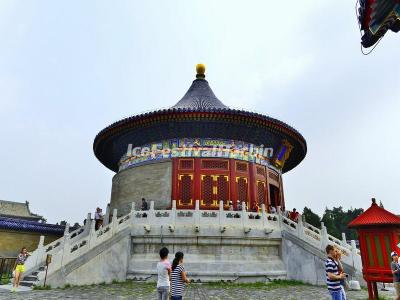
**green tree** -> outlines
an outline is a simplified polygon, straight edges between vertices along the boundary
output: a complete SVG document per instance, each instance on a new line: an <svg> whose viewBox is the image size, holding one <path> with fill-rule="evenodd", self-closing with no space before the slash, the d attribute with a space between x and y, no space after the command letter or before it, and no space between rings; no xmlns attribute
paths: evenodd
<svg viewBox="0 0 400 300"><path fill-rule="evenodd" d="M331 235L337 238L341 238L341 231L338 229L337 224L337 215L336 217L337 211L329 210L331 209L326 208L322 218L322 223L323 221L326 228L327 228L327 232Z"/></svg>
<svg viewBox="0 0 400 300"><path fill-rule="evenodd" d="M364 210L362 208L356 209L351 208L345 212L341 206L340 206L338 207L334 207L331 209L326 208L322 218L322 220L327 228L328 233L340 239L342 238L342 233L346 233L346 239L349 240L358 238L355 230L348 228L348 224L361 214Z"/></svg>
<svg viewBox="0 0 400 300"><path fill-rule="evenodd" d="M309 208L308 207L304 207L303 211L303 215L305 219L306 222L314 226L314 227L321 228L321 218Z"/></svg>

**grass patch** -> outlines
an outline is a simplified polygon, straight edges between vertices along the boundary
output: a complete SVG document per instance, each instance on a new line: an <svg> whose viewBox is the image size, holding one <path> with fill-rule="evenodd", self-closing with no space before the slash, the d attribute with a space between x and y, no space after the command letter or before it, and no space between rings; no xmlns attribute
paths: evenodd
<svg viewBox="0 0 400 300"><path fill-rule="evenodd" d="M11 282L10 278L1 278L0 281L0 285L6 285L10 283L11 283Z"/></svg>
<svg viewBox="0 0 400 300"><path fill-rule="evenodd" d="M1 274L0 279L0 285L3 285L11 283L11 277L7 274Z"/></svg>
<svg viewBox="0 0 400 300"><path fill-rule="evenodd" d="M203 286L213 288L222 288L227 289L225 288L256 289L269 290L291 286L294 286L309 285L305 283L300 281L292 280L287 280L275 279L270 282L266 283L261 282L249 283L222 282L218 282L204 283Z"/></svg>
<svg viewBox="0 0 400 300"><path fill-rule="evenodd" d="M41 286L33 286L33 290L50 290L51 288L51 286L49 285L44 286L40 285Z"/></svg>

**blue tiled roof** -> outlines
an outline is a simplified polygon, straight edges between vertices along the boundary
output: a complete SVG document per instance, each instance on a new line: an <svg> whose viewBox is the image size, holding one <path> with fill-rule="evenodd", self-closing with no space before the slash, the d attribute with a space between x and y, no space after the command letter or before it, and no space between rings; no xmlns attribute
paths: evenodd
<svg viewBox="0 0 400 300"><path fill-rule="evenodd" d="M42 223L20 219L0 217L0 229L29 232L33 232L45 234L59 235L62 236L64 232L64 226L51 224Z"/></svg>

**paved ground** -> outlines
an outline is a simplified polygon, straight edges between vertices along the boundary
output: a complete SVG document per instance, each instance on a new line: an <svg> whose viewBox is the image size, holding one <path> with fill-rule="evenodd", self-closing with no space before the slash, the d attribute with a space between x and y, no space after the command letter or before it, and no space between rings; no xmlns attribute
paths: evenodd
<svg viewBox="0 0 400 300"><path fill-rule="evenodd" d="M289 300L290 299L319 300L330 299L325 288L313 286L282 283L284 284L274 284L270 286L262 285L250 285L242 284L238 286L231 284L204 285L198 284L191 284L187 289L184 299L192 300L221 299L227 300L234 299L242 300L279 299ZM133 299L138 300L157 299L154 284L131 282L105 285L96 285L81 287L72 287L64 289L40 290L34 290L29 292L23 291L12 293L11 292L0 288L0 299L22 299L26 300L30 299L34 300L63 299ZM360 291L349 291L347 299L367 299L367 292L364 290ZM381 292L383 299L393 299L393 291L389 292Z"/></svg>

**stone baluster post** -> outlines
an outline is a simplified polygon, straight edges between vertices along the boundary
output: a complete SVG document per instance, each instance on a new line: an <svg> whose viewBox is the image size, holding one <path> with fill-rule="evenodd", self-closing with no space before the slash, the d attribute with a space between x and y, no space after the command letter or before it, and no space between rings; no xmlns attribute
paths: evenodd
<svg viewBox="0 0 400 300"><path fill-rule="evenodd" d="M145 212L147 214L147 223L150 225L156 224L156 220L155 213L156 213L154 207L154 201L150 201L150 206L149 210ZM145 221L146 219L146 218L144 219Z"/></svg>
<svg viewBox="0 0 400 300"><path fill-rule="evenodd" d="M67 223L65 227L63 239L63 251L61 263L61 267L68 263L70 254L71 247L70 242L69 227L69 223Z"/></svg>
<svg viewBox="0 0 400 300"><path fill-rule="evenodd" d="M88 239L88 249L92 249L95 244L95 239L97 238L96 234L95 225L95 221L91 222L90 227Z"/></svg>
<svg viewBox="0 0 400 300"><path fill-rule="evenodd" d="M346 235L343 231L342 234L342 241L343 245L341 245L347 248L348 244L347 243Z"/></svg>
<svg viewBox="0 0 400 300"><path fill-rule="evenodd" d="M87 215L84 231L85 231L85 235L87 235L90 231L92 221L91 218L91 213L88 213Z"/></svg>
<svg viewBox="0 0 400 300"><path fill-rule="evenodd" d="M224 203L221 199L219 202L219 211L218 215L219 221L218 219L219 225L220 226L225 224L225 220L226 216L224 209Z"/></svg>
<svg viewBox="0 0 400 300"><path fill-rule="evenodd" d="M31 258L30 256L30 260L35 261L35 266L37 266L42 263L42 259L43 261L45 251L44 242L45 237L42 235L41 234L39 241L37 249L33 252ZM32 257L33 256L35 257ZM29 260L28 261L29 263Z"/></svg>
<svg viewBox="0 0 400 300"><path fill-rule="evenodd" d="M242 205L241 217L242 221L242 227L243 229L246 225L247 227L248 221L248 217L246 209L246 204L243 200Z"/></svg>
<svg viewBox="0 0 400 300"><path fill-rule="evenodd" d="M361 265L361 258L359 257L357 249L355 240L351 240L351 254L353 267L354 267L359 270L361 270L362 266Z"/></svg>
<svg viewBox="0 0 400 300"><path fill-rule="evenodd" d="M325 248L329 243L329 241L327 229L324 224L324 222L321 222L321 250L324 250Z"/></svg>
<svg viewBox="0 0 400 300"><path fill-rule="evenodd" d="M67 236L69 236L69 227L70 227L69 223L66 223L66 225L64 231L64 237Z"/></svg>
<svg viewBox="0 0 400 300"><path fill-rule="evenodd" d="M113 212L111 225L112 235L114 235L116 231L118 225L117 218L118 220L117 212L118 214L118 210L117 209L113 209Z"/></svg>
<svg viewBox="0 0 400 300"><path fill-rule="evenodd" d="M296 226L297 234L299 238L303 240L304 238L304 226L302 218L299 218L297 223Z"/></svg>
<svg viewBox="0 0 400 300"><path fill-rule="evenodd" d="M263 227L269 226L268 225L268 223L266 209L264 202L262 205L261 203L261 208L262 216L261 214L262 219L262 223Z"/></svg>
<svg viewBox="0 0 400 300"><path fill-rule="evenodd" d="M111 205L107 204L106 211L106 213L103 219L103 227L107 226L108 224L109 222L110 224L110 206Z"/></svg>
<svg viewBox="0 0 400 300"><path fill-rule="evenodd" d="M283 227L283 223L282 225L283 219L283 214L280 206L277 206L277 211L278 225L281 230Z"/></svg>
<svg viewBox="0 0 400 300"><path fill-rule="evenodd" d="M176 226L176 200L172 200L171 218L172 225Z"/></svg>
<svg viewBox="0 0 400 300"><path fill-rule="evenodd" d="M130 218L130 223L133 224L134 224L136 211L135 212L136 206L135 202L132 202L131 205L130 213L129 213L131 220Z"/></svg>
<svg viewBox="0 0 400 300"><path fill-rule="evenodd" d="M195 205L194 218L194 222L195 226L200 225L201 221L200 223L201 217L200 204L200 200L195 200Z"/></svg>

